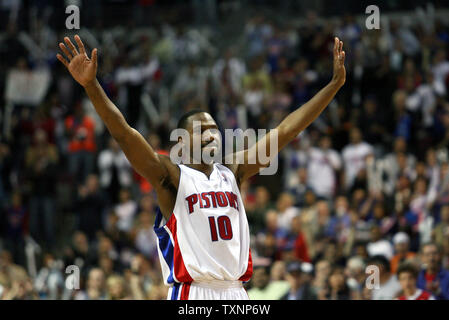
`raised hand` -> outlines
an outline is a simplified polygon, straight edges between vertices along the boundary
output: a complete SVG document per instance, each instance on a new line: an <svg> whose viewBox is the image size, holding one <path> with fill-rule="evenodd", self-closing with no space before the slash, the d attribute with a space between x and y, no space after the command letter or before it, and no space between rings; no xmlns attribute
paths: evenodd
<svg viewBox="0 0 449 320"><path fill-rule="evenodd" d="M63 53L64 53L65 57L64 58L61 54L57 54L57 59L63 63L67 68L74 79L81 85L85 87L94 82L96 78L97 68L97 49L93 49L90 59L87 55L83 44L79 36L76 34L74 38L78 46L79 52L76 48L72 43L68 37L64 37L65 44L61 42L59 46Z"/></svg>
<svg viewBox="0 0 449 320"><path fill-rule="evenodd" d="M343 49L343 42L338 39L340 38L336 37L335 36L335 41L333 51L333 59L334 57L333 66L333 79L332 79L337 85L341 87L345 83L346 77L346 72L344 64L345 60L345 52L341 49Z"/></svg>

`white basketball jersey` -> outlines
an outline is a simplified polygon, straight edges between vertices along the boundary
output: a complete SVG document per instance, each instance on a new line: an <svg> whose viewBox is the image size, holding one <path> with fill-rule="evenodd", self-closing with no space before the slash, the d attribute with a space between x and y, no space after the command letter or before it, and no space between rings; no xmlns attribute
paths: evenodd
<svg viewBox="0 0 449 320"><path fill-rule="evenodd" d="M180 164L180 180L174 210L169 219L165 224L162 215L158 209L154 229L158 237L158 249L164 280L167 285L197 281L224 280L235 281L248 281L252 274L252 262L250 248L249 228L243 202L233 173L226 167L220 164L215 164L209 178L202 172Z"/></svg>

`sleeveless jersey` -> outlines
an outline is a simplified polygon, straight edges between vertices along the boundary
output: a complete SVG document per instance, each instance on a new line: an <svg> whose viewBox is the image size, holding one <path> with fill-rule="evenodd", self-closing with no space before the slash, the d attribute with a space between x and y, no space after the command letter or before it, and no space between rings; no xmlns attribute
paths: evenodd
<svg viewBox="0 0 449 320"><path fill-rule="evenodd" d="M160 262L165 284L170 285L177 283L189 283L193 281L209 281L214 280L237 281L248 281L252 274L252 261L250 249L250 240L248 223L242 199L233 173L225 166L215 163L209 178L202 172L180 164L180 180L173 212L166 224L159 209L157 211L154 229L158 238L158 250Z"/></svg>

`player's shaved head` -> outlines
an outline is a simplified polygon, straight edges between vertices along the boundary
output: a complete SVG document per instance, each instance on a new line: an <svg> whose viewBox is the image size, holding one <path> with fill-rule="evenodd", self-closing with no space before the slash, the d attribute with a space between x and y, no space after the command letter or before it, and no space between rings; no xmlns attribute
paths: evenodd
<svg viewBox="0 0 449 320"><path fill-rule="evenodd" d="M197 114L202 113L208 113L203 110L198 109L194 109L190 111L189 111L182 116L179 120L178 123L177 128L180 128L187 129L188 123L189 125L189 118Z"/></svg>

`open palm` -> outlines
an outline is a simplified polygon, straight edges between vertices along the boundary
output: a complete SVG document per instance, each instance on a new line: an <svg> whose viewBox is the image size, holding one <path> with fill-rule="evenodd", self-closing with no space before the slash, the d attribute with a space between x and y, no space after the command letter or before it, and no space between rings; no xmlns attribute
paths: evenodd
<svg viewBox="0 0 449 320"><path fill-rule="evenodd" d="M85 48L79 36L75 35L75 40L78 46L79 52L77 49L72 43L68 37L63 38L66 44L62 43L59 43L59 46L63 53L64 53L65 57L64 58L61 54L57 54L58 60L62 62L67 68L72 76L80 85L85 86L92 82L96 79L97 67L97 49L93 49L91 58L88 57L86 53Z"/></svg>
<svg viewBox="0 0 449 320"><path fill-rule="evenodd" d="M334 41L333 56L334 59L333 64L333 80L340 86L341 86L345 83L346 77L346 72L344 63L345 61L345 51L343 51L343 42L338 39L338 37L335 37Z"/></svg>

